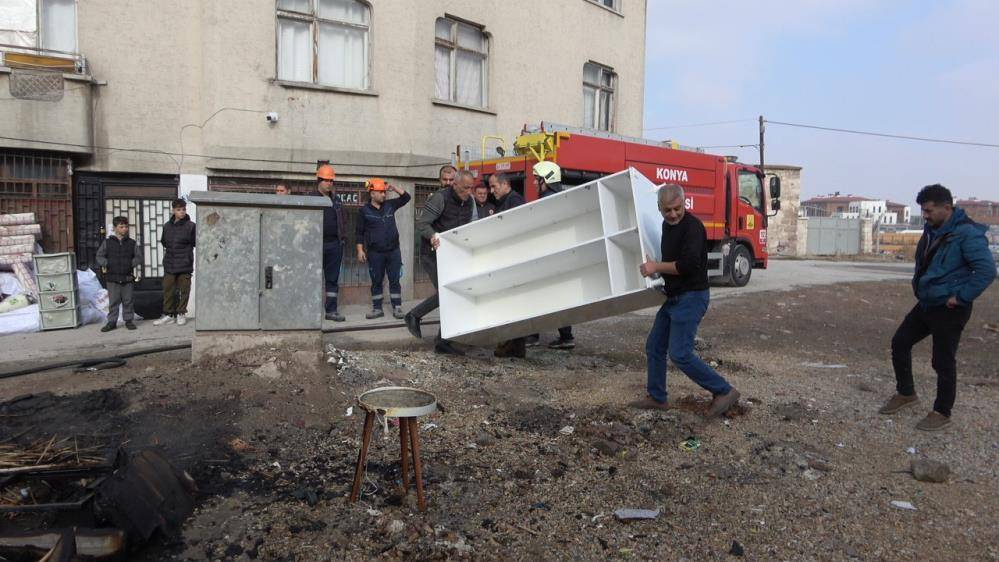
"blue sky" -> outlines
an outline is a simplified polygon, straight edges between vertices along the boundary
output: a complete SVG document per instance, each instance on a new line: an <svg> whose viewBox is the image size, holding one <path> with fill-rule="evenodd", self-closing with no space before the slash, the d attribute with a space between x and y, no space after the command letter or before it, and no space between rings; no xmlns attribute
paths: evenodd
<svg viewBox="0 0 999 562"><path fill-rule="evenodd" d="M672 138L686 145L705 146L757 143L757 115L778 121L908 135L999 144L999 0L904 1L900 0L764 0L742 1L648 0L645 118L646 138ZM889 199L913 205L917 189L929 183L944 183L958 197L999 198L999 149L896 140L769 125L767 129L766 162L803 166L802 198L836 191ZM743 162L758 162L757 149L719 148L708 152L738 155ZM657 129L669 126L744 119L727 125Z"/></svg>

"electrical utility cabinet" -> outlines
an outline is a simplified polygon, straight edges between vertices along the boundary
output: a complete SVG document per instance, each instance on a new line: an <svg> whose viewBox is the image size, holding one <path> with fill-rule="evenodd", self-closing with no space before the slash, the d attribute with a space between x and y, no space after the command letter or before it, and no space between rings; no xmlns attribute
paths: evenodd
<svg viewBox="0 0 999 562"><path fill-rule="evenodd" d="M638 270L645 256L661 261L662 217L658 209L657 186L633 168L628 169L443 233L437 256L442 337L467 344L487 344L662 304L665 299L661 279L645 279Z"/></svg>
<svg viewBox="0 0 999 562"><path fill-rule="evenodd" d="M202 191L192 191L188 198L197 205L197 237L195 275L197 306L196 330L321 330L323 317L323 280L322 257L323 235L323 208L333 205L329 199L322 197Z"/></svg>

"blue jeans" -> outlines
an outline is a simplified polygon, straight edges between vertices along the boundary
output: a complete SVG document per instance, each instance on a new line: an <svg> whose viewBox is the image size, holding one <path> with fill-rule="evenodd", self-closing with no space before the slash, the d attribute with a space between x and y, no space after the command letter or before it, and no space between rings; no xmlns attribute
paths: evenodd
<svg viewBox="0 0 999 562"><path fill-rule="evenodd" d="M647 393L656 400L665 403L667 399L667 356L685 374L698 385L716 395L727 393L732 389L725 379L694 354L694 341L699 324L707 310L709 301L709 290L687 292L667 299L658 312L646 343L647 365Z"/></svg>
<svg viewBox="0 0 999 562"><path fill-rule="evenodd" d="M323 248L323 265L325 289L325 312L330 313L338 310L337 302L339 285L338 284L343 254L343 243L338 240L333 241L324 241Z"/></svg>
<svg viewBox="0 0 999 562"><path fill-rule="evenodd" d="M383 306L383 281L386 274L388 275L390 297L393 307L402 307L400 278L401 274L402 261L400 248L387 252L371 251L367 253L371 286L371 292L373 309L380 310Z"/></svg>

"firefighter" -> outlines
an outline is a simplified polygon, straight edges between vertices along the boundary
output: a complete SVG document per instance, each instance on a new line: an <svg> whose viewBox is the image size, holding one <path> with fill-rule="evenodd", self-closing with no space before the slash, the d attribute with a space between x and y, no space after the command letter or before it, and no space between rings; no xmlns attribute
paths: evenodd
<svg viewBox="0 0 999 562"><path fill-rule="evenodd" d="M325 289L325 319L340 322L345 321L345 317L338 311L338 284L343 254L343 249L346 237L346 216L341 202L337 196L334 187L335 171L332 165L322 163L317 170L317 186L318 192L312 194L328 198L332 203L332 207L324 207L323 212L323 265Z"/></svg>
<svg viewBox="0 0 999 562"><path fill-rule="evenodd" d="M707 237L703 223L692 214L685 212L683 187L675 184L665 184L658 191L658 206L663 218L661 244L662 263L647 259L639 268L643 277L662 276L667 297L657 314L646 343L647 365L647 397L629 404L633 407L643 409L667 409L667 358L688 377L714 396L709 409L709 417L720 416L738 402L740 395L725 379L695 354L694 345L697 329L708 307L709 295L707 268Z"/></svg>
<svg viewBox="0 0 999 562"><path fill-rule="evenodd" d="M523 197L511 188L509 177L501 173L491 175L488 181L492 195L496 201L495 213L498 214L521 205L525 203ZM523 337L505 341L500 343L494 351L494 357L514 357L525 358L527 337Z"/></svg>
<svg viewBox="0 0 999 562"><path fill-rule="evenodd" d="M544 198L562 191L561 175L561 169L555 162L541 161L534 165L533 172L538 189L539 198ZM571 325L558 329L558 338L548 343L549 349L569 350L574 349L575 343ZM527 345L532 347L538 345L539 335L528 336Z"/></svg>
<svg viewBox="0 0 999 562"><path fill-rule="evenodd" d="M471 222L474 201L470 193L476 181L471 172L464 170L453 177L453 185L448 186L445 182L445 168L455 169L449 166L441 169L440 177L443 188L432 195L425 204L417 222L416 230L426 251L422 252L421 261L436 290L438 285L436 254L434 250L440 245L437 233L446 231ZM422 317L439 307L439 295L436 291L433 295L416 306L405 317L407 327L412 335L417 338L422 337L420 324ZM445 354L464 355L464 352L454 347L449 341L442 339L439 331L435 343L434 352Z"/></svg>
<svg viewBox="0 0 999 562"><path fill-rule="evenodd" d="M408 203L411 197L407 192L378 178L371 178L366 183L370 201L361 208L356 231L357 254L359 263L368 263L371 283L372 310L364 316L369 319L383 317L383 279L388 274L390 297L393 309L393 316L398 319L404 319L400 281L402 264L398 230L395 217L396 211ZM394 191L399 197L386 201L387 189Z"/></svg>

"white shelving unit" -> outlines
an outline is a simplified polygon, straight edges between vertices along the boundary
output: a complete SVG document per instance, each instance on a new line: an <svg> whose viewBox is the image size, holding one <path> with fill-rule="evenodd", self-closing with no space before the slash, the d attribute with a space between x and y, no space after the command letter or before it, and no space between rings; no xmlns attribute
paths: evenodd
<svg viewBox="0 0 999 562"><path fill-rule="evenodd" d="M665 297L657 287L662 281L643 278L638 270L644 256L660 260L661 217L658 212L656 186L633 168L440 234L441 244L437 251L442 337L464 343L489 345L499 341L661 304Z"/></svg>

